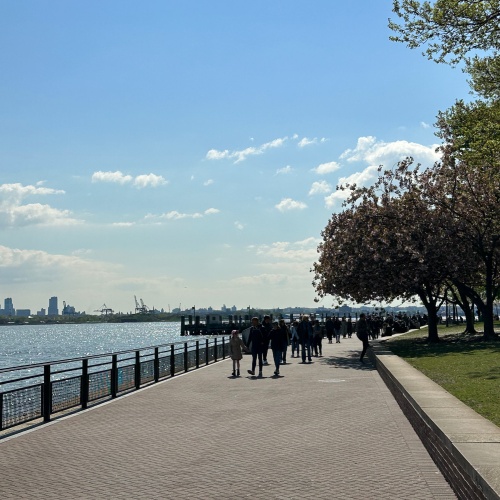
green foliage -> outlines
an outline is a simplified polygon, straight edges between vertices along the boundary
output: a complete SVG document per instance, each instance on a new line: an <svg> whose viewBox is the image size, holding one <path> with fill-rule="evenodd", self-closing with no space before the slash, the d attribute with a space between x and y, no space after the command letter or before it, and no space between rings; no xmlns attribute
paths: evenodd
<svg viewBox="0 0 500 500"><path fill-rule="evenodd" d="M389 19L389 26L396 34L390 37L391 40L404 43L411 49L427 45L424 55L438 63L448 63L455 64L464 59L470 51L498 51L500 47L500 0L437 0L433 3L427 1L405 0L393 0L393 11L402 21L401 25Z"/></svg>
<svg viewBox="0 0 500 500"><path fill-rule="evenodd" d="M500 341L486 341L483 336L462 335L463 327L446 328L443 325L440 329L441 342L432 344L425 341L425 331L414 332L392 339L385 344L391 350L480 414L500 426L500 400L498 396L500 392ZM482 324L477 324L479 330Z"/></svg>

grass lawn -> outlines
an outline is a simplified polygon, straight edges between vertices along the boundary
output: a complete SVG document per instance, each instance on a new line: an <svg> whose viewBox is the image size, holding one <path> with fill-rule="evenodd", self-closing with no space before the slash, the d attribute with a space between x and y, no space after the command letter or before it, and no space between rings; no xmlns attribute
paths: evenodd
<svg viewBox="0 0 500 500"><path fill-rule="evenodd" d="M391 350L480 414L500 427L500 340L490 341L484 341L481 334L473 335L466 335L462 333L466 326L455 326L447 328L443 325L439 327L440 342L436 344L430 344L426 342L427 334L426 328L391 339L385 344ZM482 324L478 323L476 327L477 331L482 331ZM500 324L496 324L496 329Z"/></svg>

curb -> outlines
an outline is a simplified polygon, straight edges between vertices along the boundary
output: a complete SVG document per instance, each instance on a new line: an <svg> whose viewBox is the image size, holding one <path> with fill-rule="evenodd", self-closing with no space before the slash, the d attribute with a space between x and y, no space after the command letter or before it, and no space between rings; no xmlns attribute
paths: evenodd
<svg viewBox="0 0 500 500"><path fill-rule="evenodd" d="M452 487L458 498L466 500L481 499L493 500L500 499L500 428L483 417L382 345L374 343L367 353L384 381L413 427L432 458Z"/></svg>

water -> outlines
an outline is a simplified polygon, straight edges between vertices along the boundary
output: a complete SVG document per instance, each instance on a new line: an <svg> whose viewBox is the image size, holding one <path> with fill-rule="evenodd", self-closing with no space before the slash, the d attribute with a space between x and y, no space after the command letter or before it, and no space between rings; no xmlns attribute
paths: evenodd
<svg viewBox="0 0 500 500"><path fill-rule="evenodd" d="M175 342L188 339L180 336L180 323L176 322L156 323L110 323L88 324L22 325L0 326L0 368L4 368L101 354L146 347Z"/></svg>

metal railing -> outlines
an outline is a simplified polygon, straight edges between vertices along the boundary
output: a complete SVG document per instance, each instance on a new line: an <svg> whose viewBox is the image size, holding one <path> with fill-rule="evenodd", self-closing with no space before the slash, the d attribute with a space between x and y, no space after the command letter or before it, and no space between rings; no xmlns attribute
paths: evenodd
<svg viewBox="0 0 500 500"><path fill-rule="evenodd" d="M221 336L211 338L180 342L79 358L68 359L39 364L27 365L0 369L0 432L38 419L49 422L54 414L80 407L84 409L89 406L174 376L179 373L224 359L228 352L228 337Z"/></svg>

